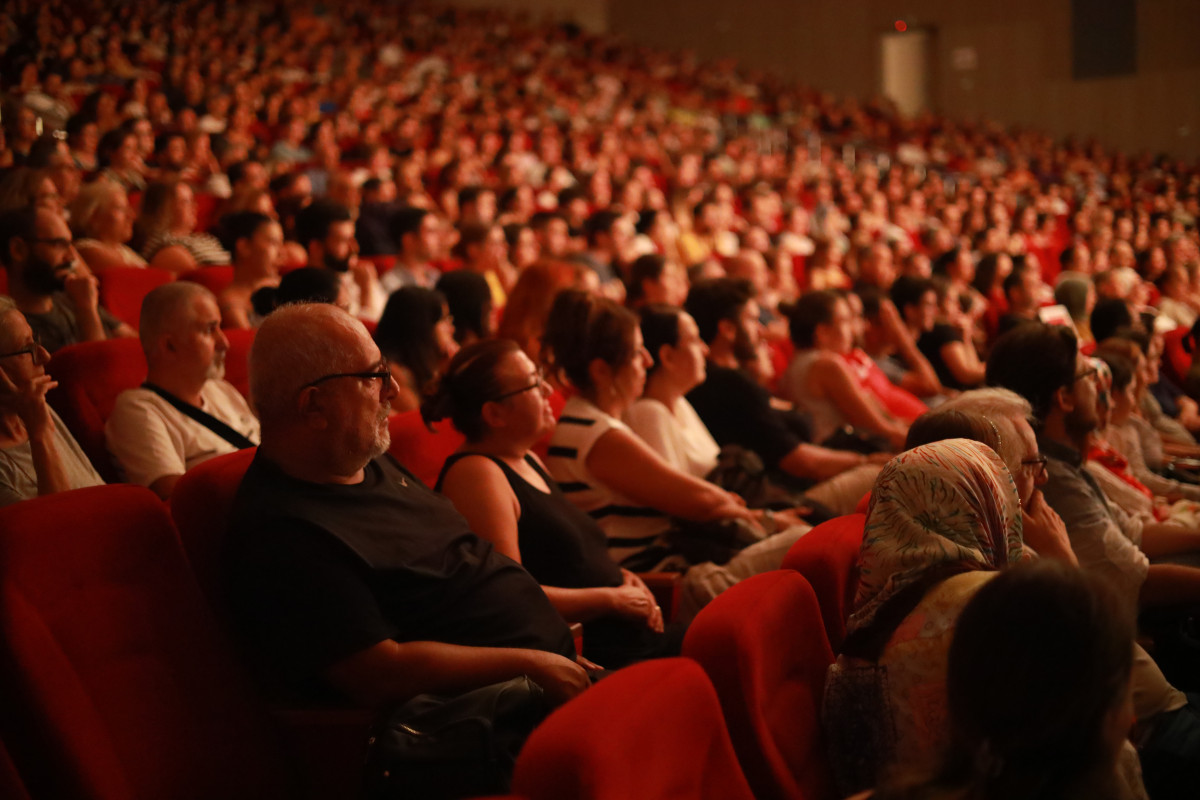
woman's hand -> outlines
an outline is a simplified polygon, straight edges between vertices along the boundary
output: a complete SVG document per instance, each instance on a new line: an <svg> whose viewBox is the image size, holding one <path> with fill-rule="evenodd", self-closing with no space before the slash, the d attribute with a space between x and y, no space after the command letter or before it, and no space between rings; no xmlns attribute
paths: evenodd
<svg viewBox="0 0 1200 800"><path fill-rule="evenodd" d="M0 369L0 410L15 413L21 420L31 441L41 441L53 434L54 426L46 396L48 392L57 386L58 382L45 374L35 377L26 385L19 387Z"/></svg>
<svg viewBox="0 0 1200 800"><path fill-rule="evenodd" d="M644 622L648 627L660 633L663 625L661 611L653 595L641 580L633 573L623 569L624 584L611 590L611 600L614 613L628 619Z"/></svg>

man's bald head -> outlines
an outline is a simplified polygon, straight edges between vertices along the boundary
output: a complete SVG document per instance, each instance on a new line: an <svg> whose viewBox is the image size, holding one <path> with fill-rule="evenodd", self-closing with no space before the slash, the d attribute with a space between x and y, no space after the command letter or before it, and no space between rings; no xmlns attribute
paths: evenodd
<svg viewBox="0 0 1200 800"><path fill-rule="evenodd" d="M262 423L265 441L269 429L276 428L299 413L294 401L302 387L321 376L343 371L352 364L364 340L371 339L362 323L338 307L321 303L286 305L266 318L256 335L249 357L251 402Z"/></svg>
<svg viewBox="0 0 1200 800"><path fill-rule="evenodd" d="M140 312L138 333L144 353L149 358L163 337L185 329L192 321L194 299L198 297L206 297L216 304L216 298L208 288L191 281L174 281L157 287L147 294L143 301Z"/></svg>

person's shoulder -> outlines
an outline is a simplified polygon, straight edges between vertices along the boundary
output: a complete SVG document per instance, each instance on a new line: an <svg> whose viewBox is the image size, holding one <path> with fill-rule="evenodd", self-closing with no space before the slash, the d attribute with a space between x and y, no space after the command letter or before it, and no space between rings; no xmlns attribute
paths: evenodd
<svg viewBox="0 0 1200 800"><path fill-rule="evenodd" d="M478 453L469 453L457 457L447 468L443 477L443 482L450 480L452 475L455 483L471 486L507 480L503 470L492 458Z"/></svg>
<svg viewBox="0 0 1200 800"><path fill-rule="evenodd" d="M655 399L644 397L634 402L624 414L624 418L627 423L636 428L639 424L659 422L672 416L671 410L666 407L663 403Z"/></svg>

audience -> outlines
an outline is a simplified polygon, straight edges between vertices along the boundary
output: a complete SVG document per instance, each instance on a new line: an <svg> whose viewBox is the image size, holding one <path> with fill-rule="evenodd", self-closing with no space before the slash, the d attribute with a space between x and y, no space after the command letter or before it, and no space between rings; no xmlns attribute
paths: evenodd
<svg viewBox="0 0 1200 800"><path fill-rule="evenodd" d="M430 422L448 416L467 441L445 464L436 488L448 497L478 535L492 544L498 552L524 565L544 589L551 602L568 622L584 622L584 656L609 669L617 668L637 659L678 654L683 630L675 625L666 633L661 609L637 574L618 567L608 555L605 534L594 520L570 502L530 448L554 429L555 419L548 400L550 390L539 368L511 341L500 339L465 346L451 362L436 391L421 408Z"/></svg>
<svg viewBox="0 0 1200 800"><path fill-rule="evenodd" d="M392 374L399 388L392 404L396 410L402 412L416 409L445 366L458 350L453 319L450 315L445 296L434 290L413 286L399 289L391 295L374 335L374 339L387 359Z"/></svg>

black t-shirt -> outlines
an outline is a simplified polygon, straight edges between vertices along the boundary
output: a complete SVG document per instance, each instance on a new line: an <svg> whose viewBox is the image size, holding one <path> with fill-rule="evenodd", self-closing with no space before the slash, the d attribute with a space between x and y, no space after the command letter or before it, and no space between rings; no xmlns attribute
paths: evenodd
<svg viewBox="0 0 1200 800"><path fill-rule="evenodd" d="M688 393L687 398L719 445L735 444L755 452L768 467L776 467L778 462L805 440L797 431L797 426L789 420L787 413L774 408L770 404L771 396L769 392L740 370L719 366L709 362L705 381Z"/></svg>
<svg viewBox="0 0 1200 800"><path fill-rule="evenodd" d="M945 362L941 351L945 345L964 340L961 331L954 326L939 322L934 325L933 329L922 333L917 342L918 349L932 365L942 385L950 389L963 390L974 388L958 381Z"/></svg>
<svg viewBox="0 0 1200 800"><path fill-rule="evenodd" d="M569 629L532 577L520 565L494 551L491 544L474 535L449 501L432 492L388 456L369 462L362 483L350 486L308 483L291 478L259 454L247 472L235 500L225 562L231 614L251 653L302 698L328 694L323 672L338 661L384 641L433 641L470 646L528 648L574 657L574 644Z"/></svg>
<svg viewBox="0 0 1200 800"><path fill-rule="evenodd" d="M529 455L525 459L542 477L550 489L549 493L540 491L500 459L485 455L501 468L521 508L518 523L518 545L523 566L541 585L565 588L615 587L622 584L623 578L620 569L608 555L606 536L595 520L568 500L556 484ZM447 458L435 489L440 491L446 473L454 463L470 453L460 453Z"/></svg>

